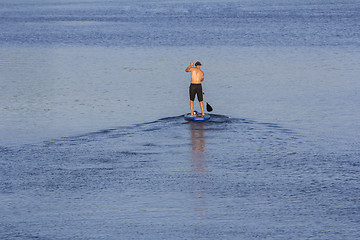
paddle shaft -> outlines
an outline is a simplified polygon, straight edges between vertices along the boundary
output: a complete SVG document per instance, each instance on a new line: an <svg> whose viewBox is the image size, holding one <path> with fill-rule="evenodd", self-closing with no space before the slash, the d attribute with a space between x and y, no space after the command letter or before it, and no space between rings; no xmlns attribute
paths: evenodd
<svg viewBox="0 0 360 240"><path fill-rule="evenodd" d="M204 91L203 93L203 97L207 105L206 106L207 111L210 112L214 109L210 106L210 105L206 100Z"/></svg>

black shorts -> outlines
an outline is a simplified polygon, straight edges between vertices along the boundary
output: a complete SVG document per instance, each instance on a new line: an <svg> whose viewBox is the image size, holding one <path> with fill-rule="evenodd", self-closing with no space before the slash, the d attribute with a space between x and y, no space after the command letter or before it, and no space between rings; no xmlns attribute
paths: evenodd
<svg viewBox="0 0 360 240"><path fill-rule="evenodd" d="M195 97L196 94L199 102L203 101L203 96L202 85L200 84L191 84L189 88L190 100L193 101L194 101Z"/></svg>

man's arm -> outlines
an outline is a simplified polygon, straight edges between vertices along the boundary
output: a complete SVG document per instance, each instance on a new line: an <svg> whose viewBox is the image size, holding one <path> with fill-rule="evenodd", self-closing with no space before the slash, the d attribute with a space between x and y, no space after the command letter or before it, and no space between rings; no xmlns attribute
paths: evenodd
<svg viewBox="0 0 360 240"><path fill-rule="evenodd" d="M190 66L188 66L185 70L186 72L190 72L192 67L193 67L194 63L192 62L191 61Z"/></svg>

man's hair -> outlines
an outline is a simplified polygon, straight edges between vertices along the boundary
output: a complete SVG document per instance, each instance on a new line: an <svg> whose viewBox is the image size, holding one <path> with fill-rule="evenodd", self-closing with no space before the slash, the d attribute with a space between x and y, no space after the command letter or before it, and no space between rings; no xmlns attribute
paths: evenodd
<svg viewBox="0 0 360 240"><path fill-rule="evenodd" d="M195 64L195 66L199 66L197 65L201 66L201 64L198 60Z"/></svg>

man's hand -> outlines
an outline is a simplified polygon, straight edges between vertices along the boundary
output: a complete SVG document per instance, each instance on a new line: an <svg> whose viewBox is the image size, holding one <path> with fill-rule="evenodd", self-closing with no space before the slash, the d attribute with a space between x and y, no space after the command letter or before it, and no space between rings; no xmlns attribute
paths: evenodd
<svg viewBox="0 0 360 240"><path fill-rule="evenodd" d="M185 71L188 72L190 72L194 64L192 61L190 64L191 65L187 67Z"/></svg>

